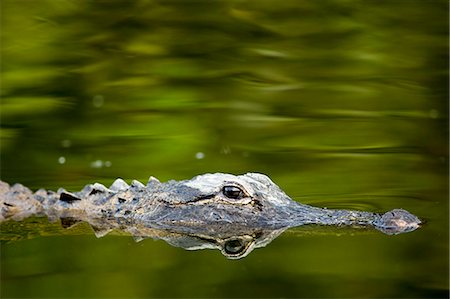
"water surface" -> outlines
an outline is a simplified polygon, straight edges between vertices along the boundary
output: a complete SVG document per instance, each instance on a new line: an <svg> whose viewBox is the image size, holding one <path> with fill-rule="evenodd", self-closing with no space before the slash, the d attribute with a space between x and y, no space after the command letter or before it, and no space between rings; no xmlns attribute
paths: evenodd
<svg viewBox="0 0 450 299"><path fill-rule="evenodd" d="M87 226L65 231L44 219L2 227L1 262L1 296L10 298L29 297L314 297L428 298L448 296L448 217L448 3L444 1L85 1L3 0L1 6L1 179L10 183L19 182L32 188L79 190L92 181L110 185L116 177L146 181L151 174L161 180L186 179L200 173L217 172L235 173L260 172L267 174L296 201L323 207L383 212L395 208L405 208L427 222L419 231L392 237L372 230L301 228L288 231L267 246L239 261L229 261L216 251L185 251L160 241L147 240L137 243L129 236L112 235L97 239Z"/></svg>

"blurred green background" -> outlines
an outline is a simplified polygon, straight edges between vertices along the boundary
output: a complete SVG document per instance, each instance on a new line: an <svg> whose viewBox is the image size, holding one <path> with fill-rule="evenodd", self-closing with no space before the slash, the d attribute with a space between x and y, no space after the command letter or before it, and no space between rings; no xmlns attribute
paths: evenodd
<svg viewBox="0 0 450 299"><path fill-rule="evenodd" d="M419 231L392 237L371 231L358 232L343 229L304 234L301 228L288 231L264 249L258 249L241 261L228 261L217 251L188 252L151 239L136 244L130 237L110 236L99 239L88 233L66 235L43 219L31 226L19 223L2 227L1 260L1 297L130 298L169 297L362 297L416 298L447 297L449 288L448 121L448 1L396 0L245 1L167 0L105 1L41 0L1 0L1 179L10 183L19 182L33 188L79 190L85 184L95 182L110 184L116 177L146 181L151 174L162 180L185 179L204 172L261 172L268 175L295 200L319 206L381 212L394 208L405 208L427 222ZM25 237L20 241L8 241L10 232Z"/></svg>

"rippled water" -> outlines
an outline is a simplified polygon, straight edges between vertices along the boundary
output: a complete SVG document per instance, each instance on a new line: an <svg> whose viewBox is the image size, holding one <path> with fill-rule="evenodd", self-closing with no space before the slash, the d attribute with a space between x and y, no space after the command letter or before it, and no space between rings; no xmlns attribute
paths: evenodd
<svg viewBox="0 0 450 299"><path fill-rule="evenodd" d="M161 180L184 179L206 172L244 173L249 171L266 173L295 200L316 206L381 212L404 207L427 222L419 231L397 236L387 236L375 231L338 228L297 228L284 233L265 248L257 249L244 259L230 262L217 251L185 251L160 241L145 240L136 244L130 237L113 235L97 239L85 225L66 231L41 219L2 225L1 266L1 297L248 297L448 297L448 209L448 3L444 1L84 1L5 1L1 3L2 74L1 79L1 179L10 183L19 182L32 188L80 190L86 183L98 182L109 184L116 178L146 180L151 174Z"/></svg>

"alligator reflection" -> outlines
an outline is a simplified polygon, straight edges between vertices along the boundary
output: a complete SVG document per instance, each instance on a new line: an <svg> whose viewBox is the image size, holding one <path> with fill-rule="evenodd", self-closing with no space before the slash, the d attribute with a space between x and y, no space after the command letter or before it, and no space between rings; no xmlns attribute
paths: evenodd
<svg viewBox="0 0 450 299"><path fill-rule="evenodd" d="M170 232L163 232L155 238L161 239L173 246L180 247L189 250L212 249L219 249L223 255L230 259L239 259L246 256L256 248L264 247L286 230L287 229L277 229L279 230L249 231L246 233L236 234L230 233L217 236L194 235Z"/></svg>
<svg viewBox="0 0 450 299"><path fill-rule="evenodd" d="M217 249L226 257L230 259L239 259L245 257L256 248L264 247L281 234L288 228L284 228L273 230L264 230L238 229L237 231L225 229L209 235L203 234L185 233L172 231L153 229L142 227L135 227L132 231L128 228L123 230L116 229L108 233L111 235L118 235L129 237L131 233L135 241L140 241L151 238L157 240L163 240L170 245L188 250ZM63 218L56 223L49 223L46 218L36 217L31 217L20 222L12 221L8 221L0 223L1 233L0 241L9 242L45 236L87 235L92 233L92 228L97 237L102 237L106 234L104 230L90 226L87 222L82 222L69 218Z"/></svg>
<svg viewBox="0 0 450 299"><path fill-rule="evenodd" d="M214 231L211 231L207 234L186 233L181 231L174 231L154 229L146 227L136 226L123 228L123 232L131 233L135 241L141 241L148 238L163 240L173 246L182 248L187 250L218 249L226 257L230 259L239 259L245 257L256 248L264 247L286 230L289 228L287 227L274 230L262 229L248 229L244 227L234 227L231 225L227 227L222 227ZM65 218L61 218L61 223L62 227L69 229L73 227L79 222L75 219ZM97 237L101 237L110 232L98 227L91 226Z"/></svg>
<svg viewBox="0 0 450 299"><path fill-rule="evenodd" d="M189 233L157 229L153 229L146 227L134 226L133 228L125 227L106 232L103 228L90 225L86 222L71 218L62 218L55 223L50 223L46 218L40 217L30 217L20 222L10 221L2 222L0 226L2 234L0 240L8 242L45 236L85 235L92 234L92 229L97 237L102 237L108 234L128 237L131 235L135 241L141 241L148 239L162 240L173 246L189 250L218 249L223 255L229 259L240 259L246 256L255 249L265 247L284 232L290 228L288 227L270 230L271 229L247 229L243 227L240 228L228 226L209 234L203 234ZM292 233L299 237L315 235L332 235L376 233L374 229L361 229L361 227L330 227L312 225L299 228L292 228Z"/></svg>

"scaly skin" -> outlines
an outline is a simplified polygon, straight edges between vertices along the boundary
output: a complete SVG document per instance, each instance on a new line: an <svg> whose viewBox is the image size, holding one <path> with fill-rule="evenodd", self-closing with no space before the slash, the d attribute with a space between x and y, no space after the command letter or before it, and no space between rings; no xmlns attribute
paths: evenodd
<svg viewBox="0 0 450 299"><path fill-rule="evenodd" d="M41 189L34 193L24 186L17 184L10 187L7 183L0 182L0 222L11 219L18 221L31 216L47 216L50 221L56 221L60 219L64 222L83 221L88 222L96 232L97 236L102 236L114 229L126 231L139 238L153 235L156 230L192 236L201 236L202 240L210 238L216 240L229 238L231 232L235 235L244 235L251 231L260 236L266 232L277 231L276 236L287 228L309 224L366 227L373 227L387 234L397 234L415 230L421 223L417 217L402 209L393 210L382 215L375 213L360 211L334 210L314 207L298 203L292 200L275 184L266 175L254 173L236 176L228 174L217 173L197 176L190 180L161 183L152 176L146 186L135 180L129 185L119 178L108 188L100 184L87 185L82 191L73 193L60 189L56 192Z"/></svg>

